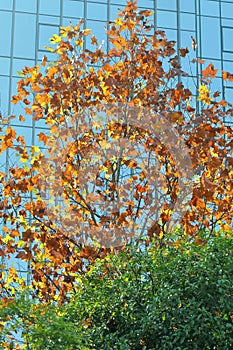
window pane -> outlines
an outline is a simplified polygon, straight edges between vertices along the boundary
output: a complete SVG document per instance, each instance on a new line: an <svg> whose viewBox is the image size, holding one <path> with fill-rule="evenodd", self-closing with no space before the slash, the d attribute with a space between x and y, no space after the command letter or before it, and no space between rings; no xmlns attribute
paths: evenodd
<svg viewBox="0 0 233 350"><path fill-rule="evenodd" d="M168 39L169 40L173 40L177 42L177 30L170 29L166 29L165 32L166 36ZM177 46L175 44L174 48L175 50Z"/></svg>
<svg viewBox="0 0 233 350"><path fill-rule="evenodd" d="M107 6L103 4L99 4L89 3L87 5L87 18L90 19L96 19L107 20Z"/></svg>
<svg viewBox="0 0 233 350"><path fill-rule="evenodd" d="M231 3L227 3L223 2L221 3L222 9L222 15L223 17L227 17L232 18L233 14L233 2Z"/></svg>
<svg viewBox="0 0 233 350"><path fill-rule="evenodd" d="M225 70L225 71L233 73L233 61L224 61L223 66L223 70Z"/></svg>
<svg viewBox="0 0 233 350"><path fill-rule="evenodd" d="M0 54L10 56L11 40L12 20L12 14L9 12L0 11L0 22L3 29L4 27L4 30L1 30L0 33Z"/></svg>
<svg viewBox="0 0 233 350"><path fill-rule="evenodd" d="M50 52L44 48L45 49L40 50L38 53L37 57L39 62L41 62L42 61L44 56L46 56L48 59L48 61L55 61L57 58L57 54Z"/></svg>
<svg viewBox="0 0 233 350"><path fill-rule="evenodd" d="M123 0L114 0L114 3L118 3L122 4L124 2L125 5L125 1ZM104 3L108 3L108 0L98 0L98 2ZM91 2L96 2L96 0L88 0ZM80 1L78 0L69 0L72 1Z"/></svg>
<svg viewBox="0 0 233 350"><path fill-rule="evenodd" d="M160 27L176 28L177 26L177 16L176 12L164 11L157 11L157 26Z"/></svg>
<svg viewBox="0 0 233 350"><path fill-rule="evenodd" d="M1 171L5 171L6 167L6 152L4 152L0 154L0 168L3 170ZM1 135L1 131L0 133Z"/></svg>
<svg viewBox="0 0 233 350"><path fill-rule="evenodd" d="M56 15L60 15L60 0L40 0L40 6L39 11L41 14L45 14Z"/></svg>
<svg viewBox="0 0 233 350"><path fill-rule="evenodd" d="M126 6L124 5L126 5L126 1L124 0L114 0L114 2L113 0L114 4L118 4ZM106 2L107 2L107 1L106 0Z"/></svg>
<svg viewBox="0 0 233 350"><path fill-rule="evenodd" d="M176 0L157 0L157 7L160 9L175 10L177 9L176 2Z"/></svg>
<svg viewBox="0 0 233 350"><path fill-rule="evenodd" d="M195 0L180 0L180 10L182 11L193 12L194 14L195 10Z"/></svg>
<svg viewBox="0 0 233 350"><path fill-rule="evenodd" d="M233 88L226 88L225 91L225 99L228 101L233 101ZM232 116L229 121L232 123L233 123Z"/></svg>
<svg viewBox="0 0 233 350"><path fill-rule="evenodd" d="M192 45L191 34L194 38L195 36L194 32L186 31L181 31L181 36L180 34L181 42L181 47L184 48L188 47L189 51L194 54L195 57L196 55L192 48Z"/></svg>
<svg viewBox="0 0 233 350"><path fill-rule="evenodd" d="M195 30L195 15L189 14L181 14L180 19L181 28L184 29L189 30L187 29Z"/></svg>
<svg viewBox="0 0 233 350"><path fill-rule="evenodd" d="M13 61L13 65L12 74L17 77L20 78L17 72L18 72L22 71L22 67L23 68L26 66L31 67L35 65L35 61L33 60L17 59L14 58Z"/></svg>
<svg viewBox="0 0 233 350"><path fill-rule="evenodd" d="M224 51L228 51L233 52L233 28L223 28L223 47Z"/></svg>
<svg viewBox="0 0 233 350"><path fill-rule="evenodd" d="M58 17L48 16L44 15L40 15L39 18L39 24L54 24L58 26L59 26L60 22L60 18Z"/></svg>
<svg viewBox="0 0 233 350"><path fill-rule="evenodd" d="M219 18L202 17L201 22L201 37L200 35L202 42L202 54L204 57L213 58L220 58L221 54L220 49L220 22Z"/></svg>
<svg viewBox="0 0 233 350"><path fill-rule="evenodd" d="M107 36L104 27L107 24L104 22L97 22L89 20L88 20L86 24L86 27L92 29L93 36L94 34L101 45L102 40L104 40L104 45L106 45L107 40ZM90 44L92 35L87 37L87 48L89 49L93 49L93 45Z"/></svg>
<svg viewBox="0 0 233 350"><path fill-rule="evenodd" d="M153 9L154 7L154 1L152 0L138 0L138 6L141 7L147 8L149 9Z"/></svg>
<svg viewBox="0 0 233 350"><path fill-rule="evenodd" d="M66 27L70 25L71 22L74 25L78 24L81 19L82 18L77 17L79 18L75 17L77 18L73 17L74 18L68 17L63 17L62 20L62 26L65 26ZM84 28L83 23L80 28L82 29Z"/></svg>
<svg viewBox="0 0 233 350"><path fill-rule="evenodd" d="M66 16L81 18L83 18L84 14L84 3L81 1L75 1L65 0L67 1L63 1L63 15Z"/></svg>
<svg viewBox="0 0 233 350"><path fill-rule="evenodd" d="M193 64L192 69L192 75L187 77L182 77L181 80L185 86L186 87L191 90L193 94L196 94L196 82L193 78L193 76L196 72L195 66ZM190 71L190 67L188 71L187 70L188 74Z"/></svg>
<svg viewBox="0 0 233 350"><path fill-rule="evenodd" d="M17 7L15 7L17 11L23 11L27 12L26 11L35 13L36 12L37 2L32 0L16 0L16 4L15 6Z"/></svg>
<svg viewBox="0 0 233 350"><path fill-rule="evenodd" d="M9 75L10 65L10 60L9 58L1 57L0 58L0 74L3 75Z"/></svg>
<svg viewBox="0 0 233 350"><path fill-rule="evenodd" d="M231 53L227 52L223 52L223 58L224 60L228 60L233 62L233 52Z"/></svg>
<svg viewBox="0 0 233 350"><path fill-rule="evenodd" d="M17 135L24 136L25 142L26 142L26 146L30 146L32 143L32 128L30 127L26 127L22 125L23 126L15 126L14 128L17 133Z"/></svg>
<svg viewBox="0 0 233 350"><path fill-rule="evenodd" d="M222 18L222 26L225 27L232 27L233 29L233 17L232 15L232 19Z"/></svg>
<svg viewBox="0 0 233 350"><path fill-rule="evenodd" d="M119 12L121 12L123 10L124 6L116 6L112 5L111 7L110 5L110 21L114 21L116 18Z"/></svg>
<svg viewBox="0 0 233 350"><path fill-rule="evenodd" d="M0 8L3 9L12 10L13 4L13 0L0 0Z"/></svg>
<svg viewBox="0 0 233 350"><path fill-rule="evenodd" d="M219 16L219 1L213 1L205 0L201 0L200 3L200 10L202 15L217 16Z"/></svg>
<svg viewBox="0 0 233 350"><path fill-rule="evenodd" d="M212 93L216 91L220 91L221 93L222 89L222 79L220 78L216 78L212 80L210 87L210 89Z"/></svg>
<svg viewBox="0 0 233 350"><path fill-rule="evenodd" d="M16 115L17 117L21 114L25 116L25 119L30 120L30 125L32 117L28 115L27 117L25 114L24 108L25 106L23 103L19 102L20 103L16 104L11 103L10 108L10 112L12 115ZM20 77L19 76L17 77L13 77L11 82L12 84L12 89L10 99L13 95L17 94L17 84L19 80ZM14 120L13 120L12 124L16 124L18 123ZM26 97L30 100L30 96Z"/></svg>
<svg viewBox="0 0 233 350"><path fill-rule="evenodd" d="M17 13L16 12L15 19L14 44L14 56L26 58L34 58L35 56L35 48L36 26L36 16L31 14Z"/></svg>
<svg viewBox="0 0 233 350"><path fill-rule="evenodd" d="M45 50L45 46L50 46L52 47L49 40L53 35L54 34L59 34L59 28L56 26L41 24L39 27L39 49L41 50Z"/></svg>
<svg viewBox="0 0 233 350"><path fill-rule="evenodd" d="M8 110L9 92L9 79L8 77L4 77L0 76L0 110L3 117L7 117L8 115Z"/></svg>

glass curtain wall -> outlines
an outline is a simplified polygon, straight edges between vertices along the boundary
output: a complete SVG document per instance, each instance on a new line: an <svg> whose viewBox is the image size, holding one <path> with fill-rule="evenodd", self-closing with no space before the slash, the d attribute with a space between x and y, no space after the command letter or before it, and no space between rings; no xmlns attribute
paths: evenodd
<svg viewBox="0 0 233 350"><path fill-rule="evenodd" d="M0 21L1 25L0 36L0 111L3 117L18 114L23 114L23 106L10 104L11 95L16 93L17 80L20 78L18 72L25 66L32 66L40 62L45 54L52 60L56 58L49 52L44 47L49 44L49 38L54 34L58 34L60 25L67 26L71 20L75 24L79 19L84 18L84 27L91 28L100 41L104 40L107 50L108 42L104 29L108 21L113 21L119 11L126 4L126 0L22 0L0 0ZM219 76L215 79L213 88L221 92L223 98L233 102L233 83L225 82L221 79L221 70L233 72L233 0L138 0L138 6L142 9L152 9L154 13L153 20L156 28L166 31L168 38L177 42L177 48L187 46L191 48L191 36L197 41L197 51L190 49L190 59L200 58L213 63L219 70ZM36 143L36 137L41 131L45 132L46 128L42 121L33 121L25 115L26 121L23 126L16 119L12 120L12 125L19 135L24 135L28 146ZM197 64L192 66L192 71L189 75L200 76L202 67ZM0 165L4 166L10 162L12 155L8 152L6 159L0 158ZM195 78L188 78L189 89L197 89ZM190 70L189 64L185 63L184 70ZM226 123L233 123L227 119ZM89 45L88 40L85 45Z"/></svg>
<svg viewBox="0 0 233 350"><path fill-rule="evenodd" d="M23 66L31 66L40 62L45 54L53 60L52 54L47 52L44 46L48 45L50 36L59 32L59 26L68 25L70 21L75 23L81 18L85 19L84 26L91 29L100 40L105 40L106 49L108 45L105 30L106 22L114 20L117 13L126 4L126 0L38 0L0 0L0 21L1 25L0 40L0 108L2 116L21 113L20 106L10 105L10 98L16 91L16 84L19 77L17 72L21 70ZM212 62L220 70L233 71L233 0L139 0L138 5L142 8L148 8L154 10L154 21L157 28L165 30L169 39L177 41L177 47L191 47L191 35L195 38L198 46L196 51L189 54ZM20 123L13 124L20 134L24 134L28 144L34 143L35 136L43 127L40 122L34 123L28 118L27 129L20 130ZM223 82L219 74L219 78L215 80L215 88L222 92L224 99L233 100L233 86L228 82ZM201 67L193 66L192 74L196 76L201 73ZM190 88L193 82L190 78Z"/></svg>

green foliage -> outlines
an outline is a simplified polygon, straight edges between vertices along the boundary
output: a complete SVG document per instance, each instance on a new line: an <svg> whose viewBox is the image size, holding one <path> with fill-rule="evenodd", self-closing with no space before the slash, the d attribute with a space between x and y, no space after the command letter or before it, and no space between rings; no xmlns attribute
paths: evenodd
<svg viewBox="0 0 233 350"><path fill-rule="evenodd" d="M141 245L128 247L117 255L110 254L103 260L97 261L87 274L79 279L80 289L66 305L39 305L36 301L16 302L18 309L14 306L15 319L22 320L22 313L19 309L24 309L24 338L29 345L28 349L100 349L104 350L115 349L119 350L136 349L218 349L225 350L233 348L233 290L232 286L233 276L233 258L232 254L233 238L225 234L207 237L204 233L196 242L179 241L179 244L168 244L161 249L154 244L147 248ZM28 317L25 317L25 308L27 312Z"/></svg>

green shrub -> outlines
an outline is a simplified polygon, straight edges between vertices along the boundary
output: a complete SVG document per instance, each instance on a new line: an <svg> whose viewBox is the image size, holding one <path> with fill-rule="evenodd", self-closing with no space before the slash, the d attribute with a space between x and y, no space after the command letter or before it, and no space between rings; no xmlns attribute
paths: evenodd
<svg viewBox="0 0 233 350"><path fill-rule="evenodd" d="M229 350L233 348L233 259L232 254L233 238L225 235L208 237L207 243L198 244L183 242L178 247L169 245L159 248L154 244L144 249L139 246L132 246L117 255L110 255L105 259L96 263L86 275L77 279L79 285L78 290L68 305L58 306L54 305L46 306L41 305L34 313L34 321L27 325L27 340L31 345L30 349L91 349L106 350L115 349L120 350L161 349L214 349Z"/></svg>

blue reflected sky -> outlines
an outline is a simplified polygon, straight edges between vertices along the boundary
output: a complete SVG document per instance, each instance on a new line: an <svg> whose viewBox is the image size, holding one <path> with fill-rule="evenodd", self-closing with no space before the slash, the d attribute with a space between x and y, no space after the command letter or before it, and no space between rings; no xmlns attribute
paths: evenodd
<svg viewBox="0 0 233 350"><path fill-rule="evenodd" d="M16 113L20 112L20 107L10 107L9 97L16 92L17 73L24 65L31 66L40 61L46 52L44 46L49 45L49 38L54 33L59 33L59 25L66 25L71 21L75 23L81 18L86 18L85 27L93 29L93 33L101 40L106 38L104 27L107 21L115 20L116 14L126 5L126 0L86 0L0 0L0 21L1 25L0 38L0 101L2 114ZM176 40L181 47L191 47L191 34L195 37L198 43L198 56L212 62L221 70L233 71L233 0L218 1L212 0L139 0L138 5L142 8L149 8L155 10L153 18L157 27L166 31L169 39ZM228 98L232 99L233 90L232 84L228 83L224 90ZM221 81L215 83L222 89ZM186 62L185 68L189 68ZM192 52L193 57L197 54Z"/></svg>

